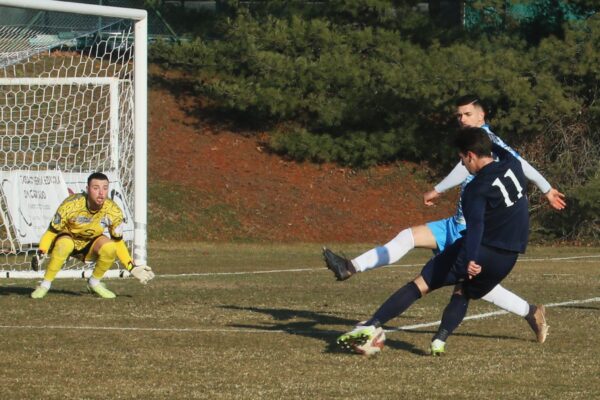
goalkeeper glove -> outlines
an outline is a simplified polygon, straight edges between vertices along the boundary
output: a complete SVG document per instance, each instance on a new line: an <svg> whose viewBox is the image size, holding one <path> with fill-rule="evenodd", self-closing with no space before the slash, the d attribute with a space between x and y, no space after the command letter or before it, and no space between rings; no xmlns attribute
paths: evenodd
<svg viewBox="0 0 600 400"><path fill-rule="evenodd" d="M31 269L34 271L38 271L42 269L42 264L45 260L47 257L46 253L43 252L39 250L37 251L36 251L31 260Z"/></svg>
<svg viewBox="0 0 600 400"><path fill-rule="evenodd" d="M130 271L131 274L143 284L147 284L148 282L149 281L155 277L155 275L152 271L150 267L146 265L143 265L139 266L133 266L133 267Z"/></svg>

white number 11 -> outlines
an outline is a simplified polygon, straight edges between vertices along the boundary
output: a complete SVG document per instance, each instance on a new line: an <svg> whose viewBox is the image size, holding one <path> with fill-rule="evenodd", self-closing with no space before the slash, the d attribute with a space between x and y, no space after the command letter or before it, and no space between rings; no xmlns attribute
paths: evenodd
<svg viewBox="0 0 600 400"><path fill-rule="evenodd" d="M492 184L494 186L499 188L504 198L507 207L511 206L519 199L523 196L523 189L519 182L517 178L511 169L508 169L503 177L509 177L515 187L517 194L517 198L514 202L510 199L509 194L505 186L499 178L496 178Z"/></svg>

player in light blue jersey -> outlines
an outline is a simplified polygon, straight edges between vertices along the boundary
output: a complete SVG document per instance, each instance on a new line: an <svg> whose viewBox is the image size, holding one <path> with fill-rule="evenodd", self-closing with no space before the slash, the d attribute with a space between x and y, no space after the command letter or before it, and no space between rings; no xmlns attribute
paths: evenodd
<svg viewBox="0 0 600 400"><path fill-rule="evenodd" d="M332 270L338 280L344 280L356 273L395 263L415 247L432 249L436 253L440 252L460 238L462 233L466 228L461 202L459 201L456 214L448 218L404 229L388 243L370 250L351 260L342 257L325 248L323 254L328 268ZM526 178L534 183L545 195L550 205L557 210L562 210L566 205L563 194L553 188L541 174L491 131L486 121L486 112L477 96L469 95L456 100L456 117L460 127L481 127L486 131L492 142L512 153L521 163ZM537 340L542 343L545 339L547 330L543 306L531 305L523 299L498 284L483 299L494 304L507 311L525 317L536 334ZM450 174L430 191L424 194L424 203L428 206L433 205L435 199L450 188L461 185L461 196L463 188L474 178L459 161ZM422 293L427 293L427 286L419 275L414 282ZM539 321L544 321L543 327Z"/></svg>

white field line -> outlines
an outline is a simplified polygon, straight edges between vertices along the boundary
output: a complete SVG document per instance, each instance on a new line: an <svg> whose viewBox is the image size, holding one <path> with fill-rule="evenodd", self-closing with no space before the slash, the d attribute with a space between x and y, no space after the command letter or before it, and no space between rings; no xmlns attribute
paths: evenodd
<svg viewBox="0 0 600 400"><path fill-rule="evenodd" d="M178 274L157 274L156 278L168 278L191 277L216 276L241 275L248 275L263 274L278 273L301 272L322 272L326 270L323 266L319 268L304 268L284 269L249 271L225 272L190 273ZM600 254L596 254L594 255L563 257L549 258L519 258L516 262L555 262L559 261L566 262L573 262L576 260L598 258L600 258ZM381 268L415 267L422 267L425 263L420 263L418 264L392 264Z"/></svg>
<svg viewBox="0 0 600 400"><path fill-rule="evenodd" d="M596 297L583 300L574 300L558 303L543 304L546 308L563 306L568 305L577 304L581 304L595 302L600 302L600 297ZM414 330L422 328L438 326L442 322L439 320L434 322L411 325L402 326L392 330L389 330L390 332L404 330ZM482 319L494 316L508 314L508 312L503 310L498 311L490 312L465 317L464 320L473 320Z"/></svg>
<svg viewBox="0 0 600 400"><path fill-rule="evenodd" d="M84 331L82 330L101 331L125 331L148 332L200 333L277 333L300 334L314 333L329 334L336 334L339 332L327 331L304 331L282 330L239 328L224 329L202 328L156 328L132 327L83 326L52 325L0 325L0 329L61 330ZM407 331L430 327L438 326L441 321L434 322L401 326L392 330L386 330L386 332ZM600 297L596 297L582 300L573 300L557 303L546 304L545 307L549 308L575 304L581 304L595 302L600 302ZM489 312L466 317L465 320L482 319L499 315L507 314L509 312L503 311Z"/></svg>

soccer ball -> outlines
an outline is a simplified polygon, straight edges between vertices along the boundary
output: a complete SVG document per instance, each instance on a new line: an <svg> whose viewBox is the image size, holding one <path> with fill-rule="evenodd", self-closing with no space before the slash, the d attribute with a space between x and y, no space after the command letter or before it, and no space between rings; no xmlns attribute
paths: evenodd
<svg viewBox="0 0 600 400"><path fill-rule="evenodd" d="M366 356L372 356L378 354L383 349L386 338L384 330L380 327L375 329L375 333L372 338L361 345L355 344L353 347L354 352Z"/></svg>

